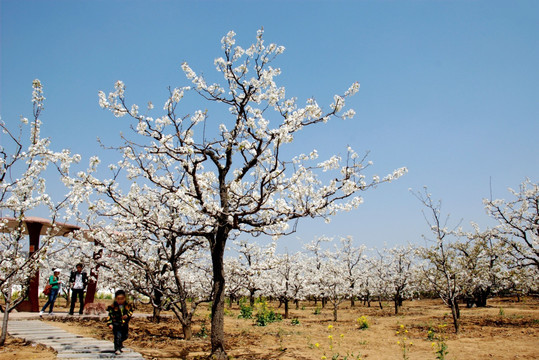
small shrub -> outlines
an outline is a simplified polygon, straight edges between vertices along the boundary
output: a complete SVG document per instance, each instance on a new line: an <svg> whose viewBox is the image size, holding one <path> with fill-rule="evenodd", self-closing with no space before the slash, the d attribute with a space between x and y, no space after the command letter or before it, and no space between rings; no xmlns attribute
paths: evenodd
<svg viewBox="0 0 539 360"><path fill-rule="evenodd" d="M359 329L362 330L367 329L369 328L369 324L368 320L366 316L361 316L355 321L357 321Z"/></svg>
<svg viewBox="0 0 539 360"><path fill-rule="evenodd" d="M257 312L255 322L257 326L265 326L273 322L282 321L282 316L274 311L274 310L269 308L265 299L256 304Z"/></svg>
<svg viewBox="0 0 539 360"><path fill-rule="evenodd" d="M300 322L298 318L293 318L291 321L291 325L300 325Z"/></svg>
<svg viewBox="0 0 539 360"><path fill-rule="evenodd" d="M274 310L270 310L266 312L258 312L256 316L256 325L259 326L265 326L269 324L275 322L283 320L281 315L274 312Z"/></svg>
<svg viewBox="0 0 539 360"><path fill-rule="evenodd" d="M441 360L445 360L446 356L448 353L448 347L445 341L440 341L436 343L432 343L433 346L435 350L436 359Z"/></svg>
<svg viewBox="0 0 539 360"><path fill-rule="evenodd" d="M320 315L321 313L321 308L317 306L314 310L313 314L316 315Z"/></svg>
<svg viewBox="0 0 539 360"><path fill-rule="evenodd" d="M204 320L201 325L201 329L194 335L197 337L202 338L204 339L208 337L208 332L206 327L206 323Z"/></svg>
<svg viewBox="0 0 539 360"><path fill-rule="evenodd" d="M431 326L429 326L429 328L427 332L427 340L431 341L435 340L435 329Z"/></svg>
<svg viewBox="0 0 539 360"><path fill-rule="evenodd" d="M250 306L243 304L245 303L240 303L240 313L238 317L239 318L246 319L250 319L252 318L253 308Z"/></svg>

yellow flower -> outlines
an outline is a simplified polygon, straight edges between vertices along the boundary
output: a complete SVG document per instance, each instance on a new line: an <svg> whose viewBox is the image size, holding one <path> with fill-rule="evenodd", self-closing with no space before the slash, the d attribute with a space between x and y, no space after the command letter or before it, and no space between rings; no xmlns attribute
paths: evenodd
<svg viewBox="0 0 539 360"><path fill-rule="evenodd" d="M408 330L403 331L406 333L408 333Z"/></svg>
<svg viewBox="0 0 539 360"><path fill-rule="evenodd" d="M340 337L343 338L344 338L344 334L340 334Z"/></svg>
<svg viewBox="0 0 539 360"><path fill-rule="evenodd" d="M434 342L432 342L431 346L434 347L436 346L436 343Z"/></svg>
<svg viewBox="0 0 539 360"><path fill-rule="evenodd" d="M333 336L332 335L328 335L328 339L332 340L333 338Z"/></svg>
<svg viewBox="0 0 539 360"><path fill-rule="evenodd" d="M319 348L320 344L319 343L315 343L315 347L318 348Z"/></svg>
<svg viewBox="0 0 539 360"><path fill-rule="evenodd" d="M398 342L396 343L400 345L400 341L396 341Z"/></svg>
<svg viewBox="0 0 539 360"><path fill-rule="evenodd" d="M398 331L396 331L397 336L399 334L401 333Z"/></svg>
<svg viewBox="0 0 539 360"><path fill-rule="evenodd" d="M333 325L328 325L328 330L332 330L333 329Z"/></svg>
<svg viewBox="0 0 539 360"><path fill-rule="evenodd" d="M403 329L404 327L403 323L402 325L401 323L400 328Z"/></svg>
<svg viewBox="0 0 539 360"><path fill-rule="evenodd" d="M403 337L403 340L407 340L407 338L405 337Z"/></svg>
<svg viewBox="0 0 539 360"><path fill-rule="evenodd" d="M322 356L321 358L322 360L326 360L328 358L326 356Z"/></svg>
<svg viewBox="0 0 539 360"><path fill-rule="evenodd" d="M410 345L413 345L413 342L410 342Z"/></svg>

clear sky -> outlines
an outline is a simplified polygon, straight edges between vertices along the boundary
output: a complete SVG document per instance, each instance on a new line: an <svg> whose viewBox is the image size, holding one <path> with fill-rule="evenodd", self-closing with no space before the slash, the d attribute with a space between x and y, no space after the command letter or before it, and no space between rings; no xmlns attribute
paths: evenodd
<svg viewBox="0 0 539 360"><path fill-rule="evenodd" d="M1 34L0 113L6 124L15 126L20 115L31 115L31 82L36 77L43 82L47 102L43 116L45 136L51 136L54 149L68 148L82 155L85 165L91 155L98 154L106 164L113 161L112 155L99 149L96 138L113 145L129 124L98 107L97 90L109 91L118 78L126 83L129 99L142 104L149 100L157 104L164 103L168 87L188 85L179 66L186 60L195 70L210 74L213 70L213 59L220 55L220 39L229 30L237 31L239 44L247 45L253 42L257 28L264 27L266 41L284 45L287 49L277 62L283 73L279 82L287 87L287 95L303 99L312 96L327 107L334 93L342 93L354 81L361 82L361 90L348 104L357 111L356 119L333 122L301 138L294 146L303 153L316 148L323 157L336 152L342 154L348 144L360 152L369 151L377 173L382 175L402 166L409 167L409 173L394 183L384 185L365 195L365 203L357 211L337 216L331 224L310 220L300 222L297 234L281 240L282 247L300 249L298 238L308 242L316 235L352 235L357 242L372 246L421 241L420 235L427 231L419 203L407 190L428 186L434 197L443 199L445 211L450 212L455 220L475 221L484 226L489 223L480 200L489 196L489 178L495 197L507 197L506 187L517 187L524 177L539 180L539 1L191 1L40 1L1 0ZM50 184L52 191L64 191L58 186Z"/></svg>

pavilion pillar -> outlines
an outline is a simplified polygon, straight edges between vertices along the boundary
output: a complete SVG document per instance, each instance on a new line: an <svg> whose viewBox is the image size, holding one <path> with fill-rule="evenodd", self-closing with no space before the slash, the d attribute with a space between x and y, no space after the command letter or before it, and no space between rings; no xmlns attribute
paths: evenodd
<svg viewBox="0 0 539 360"><path fill-rule="evenodd" d="M32 254L39 250L40 244L40 235L43 225L40 223L26 222L26 226L28 231L29 237L29 256L32 256ZM28 294L31 312L39 312L39 270L36 271L30 282Z"/></svg>

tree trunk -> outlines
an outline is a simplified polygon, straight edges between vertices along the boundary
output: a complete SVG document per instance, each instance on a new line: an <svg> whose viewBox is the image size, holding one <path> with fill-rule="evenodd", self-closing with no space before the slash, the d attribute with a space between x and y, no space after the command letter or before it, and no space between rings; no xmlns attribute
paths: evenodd
<svg viewBox="0 0 539 360"><path fill-rule="evenodd" d="M181 301L181 306L179 306L176 303L172 309L172 310L182 326L182 330L184 335L184 340L190 340L192 337L192 317L195 311L196 307L196 303L193 303L190 313L188 307L185 301Z"/></svg>
<svg viewBox="0 0 539 360"><path fill-rule="evenodd" d="M399 311L399 309L402 305L403 301L401 296L400 294L396 294L394 299L395 311L395 315L398 315Z"/></svg>
<svg viewBox="0 0 539 360"><path fill-rule="evenodd" d="M192 337L192 324L189 320L189 323L183 324L182 323L182 328L184 336L184 340L190 340Z"/></svg>
<svg viewBox="0 0 539 360"><path fill-rule="evenodd" d="M381 310L383 310L383 304L382 306L381 296L379 296L378 299L378 303Z"/></svg>
<svg viewBox="0 0 539 360"><path fill-rule="evenodd" d="M152 322L157 324L160 323L160 317L161 309L157 307L154 307L153 310Z"/></svg>
<svg viewBox="0 0 539 360"><path fill-rule="evenodd" d="M223 258L227 235L220 228L211 245L211 251L213 271L213 300L211 310L212 310L211 327L211 352L210 359L221 360L227 360L227 355L225 350L224 337L224 303L225 287L224 264Z"/></svg>
<svg viewBox="0 0 539 360"><path fill-rule="evenodd" d="M0 346L4 346L6 340L7 334L7 329L9 317L9 312L11 303L12 293L12 289L8 287L8 292L6 300L5 308L4 313L2 324L2 329L0 337Z"/></svg>
<svg viewBox="0 0 539 360"><path fill-rule="evenodd" d="M355 307L355 296L351 296L350 300L350 304L351 308Z"/></svg>
<svg viewBox="0 0 539 360"><path fill-rule="evenodd" d="M333 318L334 322L337 322L338 318L338 314L337 312L338 308L338 304L336 302L333 306Z"/></svg>
<svg viewBox="0 0 539 360"><path fill-rule="evenodd" d="M296 299L294 302L295 302L295 307L297 311L299 308L299 300Z"/></svg>
<svg viewBox="0 0 539 360"><path fill-rule="evenodd" d="M459 313L458 304L455 302L457 301L453 299L450 301L450 305L452 314L455 333L458 334L459 330Z"/></svg>
<svg viewBox="0 0 539 360"><path fill-rule="evenodd" d="M285 311L284 318L287 319L289 318L289 299L287 298L285 298L283 302L284 302Z"/></svg>
<svg viewBox="0 0 539 360"><path fill-rule="evenodd" d="M254 296L255 292L254 290L250 290L250 294L249 298L250 306L253 307L255 302L255 298Z"/></svg>
<svg viewBox="0 0 539 360"><path fill-rule="evenodd" d="M486 307L487 305L487 300L490 293L490 288L486 288L488 289L477 291L475 298L475 302L477 307Z"/></svg>
<svg viewBox="0 0 539 360"><path fill-rule="evenodd" d="M68 288L66 291L66 304L65 306L66 308L70 306L71 300L71 292Z"/></svg>

